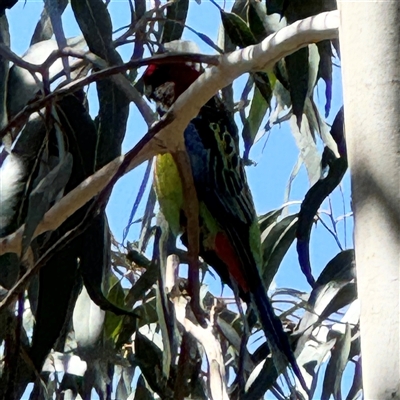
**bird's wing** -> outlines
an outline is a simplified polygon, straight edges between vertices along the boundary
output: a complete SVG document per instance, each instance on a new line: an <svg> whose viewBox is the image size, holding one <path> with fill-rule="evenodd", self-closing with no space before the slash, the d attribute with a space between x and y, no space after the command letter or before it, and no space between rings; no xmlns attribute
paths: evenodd
<svg viewBox="0 0 400 400"><path fill-rule="evenodd" d="M190 158L194 180L199 201L203 202L210 214L215 220L225 236L220 236L225 251L229 251L228 246L234 249L234 253L230 259L232 264L235 258L237 265L227 265L228 268L240 268L242 275L248 286L259 281L259 275L256 264L260 261L260 238L256 216L242 161L240 157L237 130L226 109L215 98L204 107L196 118L192 120L185 132L185 143Z"/></svg>

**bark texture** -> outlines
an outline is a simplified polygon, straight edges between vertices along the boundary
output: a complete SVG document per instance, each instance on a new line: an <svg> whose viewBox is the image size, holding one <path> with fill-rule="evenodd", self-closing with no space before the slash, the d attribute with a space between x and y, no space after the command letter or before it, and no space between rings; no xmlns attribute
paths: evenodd
<svg viewBox="0 0 400 400"><path fill-rule="evenodd" d="M400 140L400 1L341 1L339 7L341 15L340 38L342 57L346 132L352 185L353 206L355 218L355 244L359 295L361 302L361 337L364 395L364 399L400 399L399 336L399 280L400 258L400 168L399 164Z"/></svg>

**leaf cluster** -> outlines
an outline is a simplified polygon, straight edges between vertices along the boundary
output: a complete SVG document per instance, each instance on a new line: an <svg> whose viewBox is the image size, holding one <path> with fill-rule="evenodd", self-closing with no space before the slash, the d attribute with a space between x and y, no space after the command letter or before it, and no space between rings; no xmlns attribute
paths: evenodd
<svg viewBox="0 0 400 400"><path fill-rule="evenodd" d="M179 0L150 8L144 0L129 2L130 24L115 31L106 2L99 0L47 0L27 53L21 58L11 52L7 16L2 8L13 7L13 1L0 4L0 128L2 143L0 149L1 185L11 170L15 179L8 197L2 191L0 199L9 206L0 209L0 236L4 237L23 227L22 254L9 253L0 256L0 342L3 354L0 364L0 398L20 398L29 382L35 383L30 398L90 398L93 388L101 398L142 399L158 397L171 399L224 397L250 399L261 398L268 389L280 400L290 389L282 385L269 354L268 344L259 340L259 328L253 314L234 299L218 296L202 283L197 298L207 325L199 323L188 290L191 284L178 265L188 263L188 254L178 248L161 215L156 216L156 195L150 190L144 215L135 222L134 217L150 175L150 161L129 223L141 223L141 233L136 242L121 246L113 237L108 226L105 208L113 185L71 216L57 230L35 237L35 231L51 207L85 180L120 155L132 100L149 126L155 121L154 113L143 98L138 68L144 55L166 51L169 42L181 39L185 29L189 29L216 51L224 53L258 43L285 24L327 9L313 2L306 16L296 2L278 2L236 1L229 12L221 9L221 35L218 43L187 25L189 0ZM235 101L233 87L226 87L221 94L224 100L241 119L245 161L250 162L250 151L255 141L277 124L289 119L312 185L298 213L288 215L286 205L259 218L263 255L262 276L268 289L290 247L297 240L301 264L308 277L312 276L311 266L305 262L312 224L324 200L339 183L346 168L342 128L330 133L312 98L319 78L326 83L326 115L330 109L332 86L332 46L329 41L307 46L278 62L273 70L250 72L239 101ZM316 280L309 279L313 289L309 295L289 288L272 292L274 306L285 304L280 314L310 388L312 398L322 363L330 355L324 378L323 398L340 398L340 384L343 371L350 360L356 363L354 383L348 398L354 398L360 389L358 321L357 317L353 250L342 250L325 268ZM76 38L64 38L61 15L70 6L83 36ZM96 86L99 108L95 115L89 112L91 98L86 91L91 84ZM212 63L216 57L178 55L176 60ZM124 63L118 49L133 43L131 62ZM320 137L327 149L322 157L315 146ZM321 157L329 169L327 176L321 178ZM203 278L212 271L206 264L201 264ZM286 17L277 22L274 11ZM297 388L300 399L308 395ZM343 318L340 311L351 305Z"/></svg>

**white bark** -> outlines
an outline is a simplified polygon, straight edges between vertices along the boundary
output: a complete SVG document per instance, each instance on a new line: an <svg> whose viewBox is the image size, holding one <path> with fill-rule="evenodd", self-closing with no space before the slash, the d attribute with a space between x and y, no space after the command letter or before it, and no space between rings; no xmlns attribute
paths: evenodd
<svg viewBox="0 0 400 400"><path fill-rule="evenodd" d="M361 302L361 337L364 391L364 399L400 399L399 336L399 279L400 257L400 197L399 193L400 115L400 6L399 0L385 1L340 1L341 18L340 35L342 59L346 132L352 183L353 203L355 219L355 244L359 295Z"/></svg>

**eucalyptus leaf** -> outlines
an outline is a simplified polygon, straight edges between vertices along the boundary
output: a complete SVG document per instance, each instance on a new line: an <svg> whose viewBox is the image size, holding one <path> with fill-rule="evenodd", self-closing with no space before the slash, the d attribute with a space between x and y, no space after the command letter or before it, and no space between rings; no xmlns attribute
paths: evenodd
<svg viewBox="0 0 400 400"><path fill-rule="evenodd" d="M343 373L348 361L351 342L351 332L350 327L347 323L345 334L340 337L331 353L332 353L330 361L328 363L324 378L321 400L328 400L332 394L335 400L341 400L341 382Z"/></svg>
<svg viewBox="0 0 400 400"><path fill-rule="evenodd" d="M189 0L177 0L168 6L166 16L167 20L164 25L162 36L161 43L165 43L181 39L185 24L189 7Z"/></svg>
<svg viewBox="0 0 400 400"><path fill-rule="evenodd" d="M257 43L256 39L248 26L244 20L234 13L230 13L220 9L221 18L225 30L231 41L238 47L243 48L247 46L252 45Z"/></svg>
<svg viewBox="0 0 400 400"><path fill-rule="evenodd" d="M84 286L76 302L72 318L73 322L75 336L78 346L81 350L94 346L97 342L101 334L103 327L105 316L105 312L98 307L90 298Z"/></svg>
<svg viewBox="0 0 400 400"><path fill-rule="evenodd" d="M297 223L297 213L284 218L280 221L275 223L272 227L267 236L263 238L262 242L263 260L262 277L267 288L269 287L275 275L278 270L283 258L296 237Z"/></svg>
<svg viewBox="0 0 400 400"><path fill-rule="evenodd" d="M285 56L285 61L289 84L289 88L291 99L293 113L296 117L297 124L299 127L301 123L304 105L308 90L309 80L309 51L308 47L305 47L286 57Z"/></svg>
<svg viewBox="0 0 400 400"><path fill-rule="evenodd" d="M251 103L249 114L245 121L242 133L245 149L244 153L244 157L246 160L249 156L250 149L259 130L267 110L268 110L269 104L265 99L258 88L256 86L254 93Z"/></svg>
<svg viewBox="0 0 400 400"><path fill-rule="evenodd" d="M22 252L24 253L27 249L31 241L33 235L37 227L50 207L50 205L56 198L62 189L64 189L71 176L73 160L71 153L67 153L64 158L54 169L50 171L46 177L41 181L31 193L29 197L29 202L28 209L22 241Z"/></svg>

